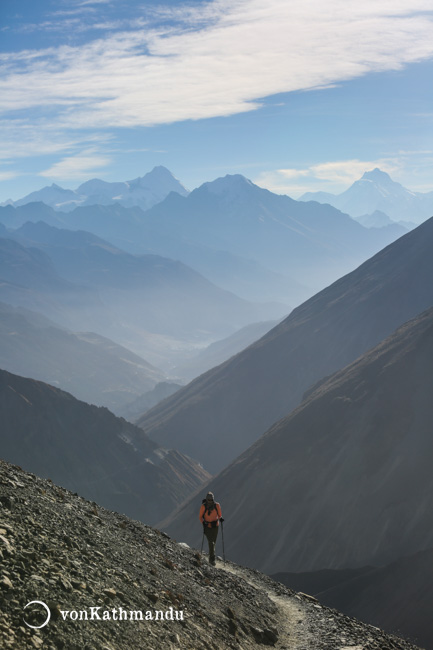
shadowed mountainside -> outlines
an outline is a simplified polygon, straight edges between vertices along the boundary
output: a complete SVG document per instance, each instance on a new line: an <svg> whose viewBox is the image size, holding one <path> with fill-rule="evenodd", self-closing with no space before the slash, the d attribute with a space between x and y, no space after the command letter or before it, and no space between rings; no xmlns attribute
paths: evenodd
<svg viewBox="0 0 433 650"><path fill-rule="evenodd" d="M382 565L433 546L433 525L431 515L433 489L431 424L433 420L433 307L399 329L382 343L339 372L315 387L297 409L280 421L208 485L224 507L227 530L227 544L232 558L269 573L362 567L366 565ZM163 526L171 534L188 542L197 517L197 499L191 499Z"/></svg>
<svg viewBox="0 0 433 650"><path fill-rule="evenodd" d="M299 404L305 391L317 381L343 367L388 336L400 325L433 305L433 219L430 219L383 250L358 268L295 309L285 320L258 341L234 357L198 378L143 416L137 423L153 438L163 445L175 446L185 453L195 455L213 472L220 470L251 444L275 422L286 415Z"/></svg>
<svg viewBox="0 0 433 650"><path fill-rule="evenodd" d="M20 377L0 370L0 414L2 433L0 440L0 457L23 467L113 509L119 510L144 521L154 522L161 518L162 510L167 514L208 478L209 474L195 462L174 450L168 451L160 448L133 425L115 416L105 408L90 406L74 398L69 394L44 383Z"/></svg>

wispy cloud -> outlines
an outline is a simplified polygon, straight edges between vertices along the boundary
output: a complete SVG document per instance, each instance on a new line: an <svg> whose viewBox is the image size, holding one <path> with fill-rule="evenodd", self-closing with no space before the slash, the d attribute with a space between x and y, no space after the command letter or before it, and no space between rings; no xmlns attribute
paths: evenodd
<svg viewBox="0 0 433 650"><path fill-rule="evenodd" d="M73 179L84 178L91 174L96 174L103 168L107 166L111 163L111 158L99 155L91 150L89 150L76 155L64 158L50 168L39 173L40 176L61 180L64 179Z"/></svg>
<svg viewBox="0 0 433 650"><path fill-rule="evenodd" d="M149 28L143 15L130 20L128 27L76 47L64 46L37 51L11 53L3 59L2 79L0 83L0 110L11 119L17 115L39 130L46 122L40 117L45 109L50 110L50 121L60 129L92 129L145 126L231 115L257 109L263 98L279 93L325 87L380 70L396 70L407 64L433 57L431 0L330 0L326 2L289 0L215 0L202 6L166 8L164 22ZM93 6L105 0L82 0L71 7L77 9Z"/></svg>
<svg viewBox="0 0 433 650"><path fill-rule="evenodd" d="M28 157L34 155L53 155L67 152L71 155L75 155L83 150L87 150L91 147L105 147L112 139L108 133L75 133L59 131L54 124L50 125L44 122L41 129L35 129L33 125L24 120L5 120L0 122L0 132L4 133L0 141L0 161L8 161L12 158L16 159Z"/></svg>
<svg viewBox="0 0 433 650"><path fill-rule="evenodd" d="M0 169L0 181L6 181L11 180L18 177L20 175L18 172L12 171L1 171Z"/></svg>

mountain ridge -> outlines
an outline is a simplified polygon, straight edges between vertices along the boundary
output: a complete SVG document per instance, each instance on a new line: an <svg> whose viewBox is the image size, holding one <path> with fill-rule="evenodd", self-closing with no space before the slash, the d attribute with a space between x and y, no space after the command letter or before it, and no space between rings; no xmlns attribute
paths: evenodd
<svg viewBox="0 0 433 650"><path fill-rule="evenodd" d="M35 191L16 201L9 200L6 204L18 207L36 201L42 201L48 205L59 210L68 212L79 205L110 204L119 203L125 206L139 206L146 209L159 202L170 192L175 191L181 194L189 193L183 186L172 174L168 169L162 166L157 166L143 176L130 181L116 182L110 182L97 179L92 179L83 183L74 190L65 189L54 183L39 190Z"/></svg>
<svg viewBox="0 0 433 650"><path fill-rule="evenodd" d="M371 214L378 210L395 221L407 221L419 224L433 215L433 192L423 193L411 191L392 179L387 173L376 168L366 172L346 190L339 194L335 194L324 192L308 192L302 195L299 200L304 202L313 201L330 204L355 218Z"/></svg>

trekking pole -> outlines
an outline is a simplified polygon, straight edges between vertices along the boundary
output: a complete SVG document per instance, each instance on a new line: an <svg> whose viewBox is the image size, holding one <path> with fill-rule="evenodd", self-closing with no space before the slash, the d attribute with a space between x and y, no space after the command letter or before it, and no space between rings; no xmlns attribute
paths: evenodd
<svg viewBox="0 0 433 650"><path fill-rule="evenodd" d="M202 556L203 551L204 535L204 526L203 529L203 533L202 538L201 549L200 553Z"/></svg>
<svg viewBox="0 0 433 650"><path fill-rule="evenodd" d="M224 541L223 524L223 520L221 520L221 525L222 541L223 551L223 555L224 565L225 563L225 554Z"/></svg>

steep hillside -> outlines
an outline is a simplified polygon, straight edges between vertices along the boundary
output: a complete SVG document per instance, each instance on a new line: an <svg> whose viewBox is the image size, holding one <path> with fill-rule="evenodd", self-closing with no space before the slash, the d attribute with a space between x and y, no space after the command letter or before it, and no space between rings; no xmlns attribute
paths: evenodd
<svg viewBox="0 0 433 650"><path fill-rule="evenodd" d="M160 448L146 437L141 430L103 408L88 405L75 399L69 394L41 382L23 378L0 370L0 419L2 423L0 442L0 457L17 464L106 506L151 523L160 519L163 511L167 514L208 478L209 474L198 464L174 450L168 451Z"/></svg>
<svg viewBox="0 0 433 650"><path fill-rule="evenodd" d="M263 647L291 650L335 650L339 648L365 648L369 650L417 650L413 645L320 605L317 601L295 593L257 572L219 561L216 568L210 566L200 553L177 543L150 527L104 509L17 467L0 461L0 551L2 563L0 582L0 643L2 647L24 650L37 648L77 650L130 650L134 648L158 650L196 650L240 648L252 650Z"/></svg>
<svg viewBox="0 0 433 650"><path fill-rule="evenodd" d="M291 414L277 423L262 437L210 483L210 488L223 505L230 537L230 557L269 573L351 568L386 564L404 556L433 547L433 524L431 514L433 491L431 424L433 420L433 308L403 326L381 344L341 371L319 384ZM164 528L171 534L191 542L191 530L197 515L196 498L184 505Z"/></svg>
<svg viewBox="0 0 433 650"><path fill-rule="evenodd" d="M397 327L433 304L433 218L383 250L358 268L295 309L289 317L254 344L228 361L198 378L160 405L145 414L138 423L148 434L163 445L175 446L188 454L194 453L212 472L221 469L265 432L271 424L288 414L301 401L303 393L318 380L345 366L367 350L377 344Z"/></svg>

